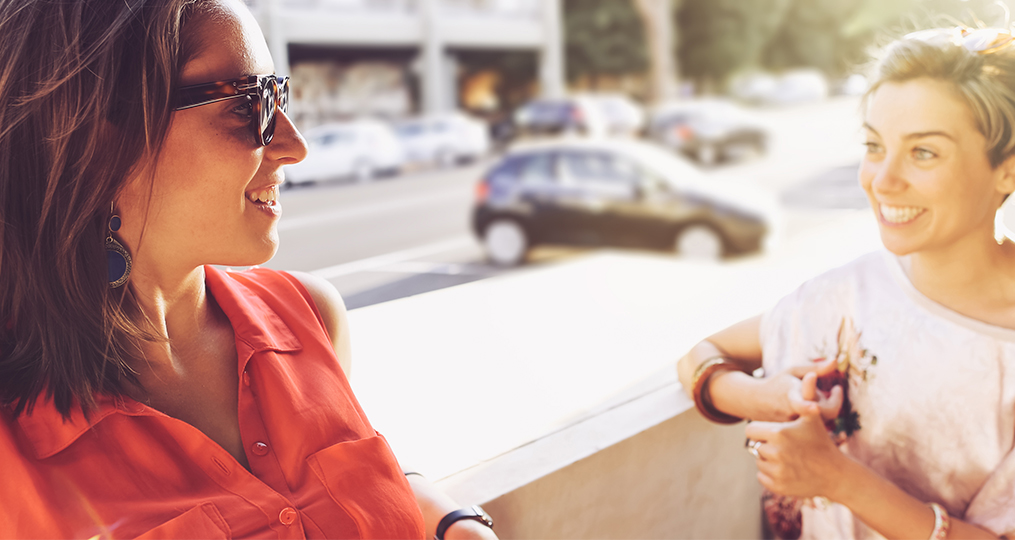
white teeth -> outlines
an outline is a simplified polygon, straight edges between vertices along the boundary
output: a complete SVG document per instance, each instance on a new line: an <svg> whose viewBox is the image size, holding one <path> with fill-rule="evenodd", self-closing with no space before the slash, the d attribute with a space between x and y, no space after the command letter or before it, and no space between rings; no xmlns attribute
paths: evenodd
<svg viewBox="0 0 1015 540"><path fill-rule="evenodd" d="M910 207L890 206L881 204L880 209L881 215L887 222L895 224L905 223L913 220L926 210L918 207Z"/></svg>
<svg viewBox="0 0 1015 540"><path fill-rule="evenodd" d="M247 193L247 198L255 203L264 204L272 204L276 202L278 197L278 193L276 185L271 187L254 192Z"/></svg>

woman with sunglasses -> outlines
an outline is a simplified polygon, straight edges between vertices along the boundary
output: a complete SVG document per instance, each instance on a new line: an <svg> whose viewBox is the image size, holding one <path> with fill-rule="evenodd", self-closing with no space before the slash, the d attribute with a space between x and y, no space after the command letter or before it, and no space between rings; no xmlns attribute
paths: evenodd
<svg viewBox="0 0 1015 540"><path fill-rule="evenodd" d="M251 266L266 262L277 250L282 167L304 159L307 146L287 116L288 79L277 76L257 23L240 0L2 0L0 10L0 302L0 538L226 538L230 537L343 538L496 538L479 507L461 509L419 475L403 473L384 439L374 431L348 386L349 338L343 302L330 283L305 275L258 269L230 273L208 265Z"/></svg>
<svg viewBox="0 0 1015 540"><path fill-rule="evenodd" d="M877 66L863 108L866 151L858 177L871 202L885 248L807 282L764 315L739 323L696 345L677 365L681 380L706 418L730 424L748 418L746 447L755 457L765 494L765 511L777 536L813 538L993 538L1015 534L1015 246L995 232L995 213L1015 187L1015 45L1009 31L957 29L915 33L888 46ZM750 375L763 367L766 378Z"/></svg>

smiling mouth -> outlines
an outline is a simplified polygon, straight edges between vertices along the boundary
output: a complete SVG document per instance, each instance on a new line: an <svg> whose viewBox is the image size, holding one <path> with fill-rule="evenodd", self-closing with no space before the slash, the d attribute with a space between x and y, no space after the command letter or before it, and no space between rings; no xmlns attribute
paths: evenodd
<svg viewBox="0 0 1015 540"><path fill-rule="evenodd" d="M274 206L278 203L279 196L278 185L274 185L267 188L251 192L246 193L246 198L255 204L261 205Z"/></svg>
<svg viewBox="0 0 1015 540"><path fill-rule="evenodd" d="M892 224L904 224L914 220L925 212L926 208L901 206L892 206L880 204L879 208L881 216L885 222Z"/></svg>

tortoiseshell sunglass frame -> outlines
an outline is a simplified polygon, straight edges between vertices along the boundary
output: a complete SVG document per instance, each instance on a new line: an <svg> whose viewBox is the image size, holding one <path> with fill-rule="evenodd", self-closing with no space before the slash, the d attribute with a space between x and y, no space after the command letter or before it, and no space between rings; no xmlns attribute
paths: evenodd
<svg viewBox="0 0 1015 540"><path fill-rule="evenodd" d="M252 75L242 78L194 85L183 87L178 90L175 110L182 110L245 96L252 104L251 126L255 133L255 138L261 146L267 145L273 138L278 110L287 113L289 97L289 77L281 77L274 75Z"/></svg>

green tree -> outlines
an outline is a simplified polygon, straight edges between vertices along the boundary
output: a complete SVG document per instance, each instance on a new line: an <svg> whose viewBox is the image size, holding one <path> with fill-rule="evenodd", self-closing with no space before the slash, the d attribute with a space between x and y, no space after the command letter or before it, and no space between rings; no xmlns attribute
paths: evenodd
<svg viewBox="0 0 1015 540"><path fill-rule="evenodd" d="M739 69L756 64L762 51L779 27L792 0L684 0L676 14L678 28L677 53L682 76L702 81L720 82Z"/></svg>
<svg viewBox="0 0 1015 540"><path fill-rule="evenodd" d="M792 0L778 28L762 52L760 63L765 67L776 70L798 67L812 67L820 69L828 74L839 74L857 62L862 57L863 51L869 40L868 33L848 35L844 32L843 23L859 11L864 0Z"/></svg>
<svg viewBox="0 0 1015 540"><path fill-rule="evenodd" d="M648 67L644 29L640 16L629 0L563 0L564 14L565 48L567 77L571 82L586 75L594 81L601 75L618 75L644 72Z"/></svg>
<svg viewBox="0 0 1015 540"><path fill-rule="evenodd" d="M883 36L887 38L896 38L912 30L934 27L952 26L956 24L962 24L975 27L981 23L988 26L1009 26L1015 21L1006 19L1005 6L1011 9L1015 4L1012 0L1001 2L997 0L860 0L860 6L845 25L843 31L847 36L860 35Z"/></svg>

